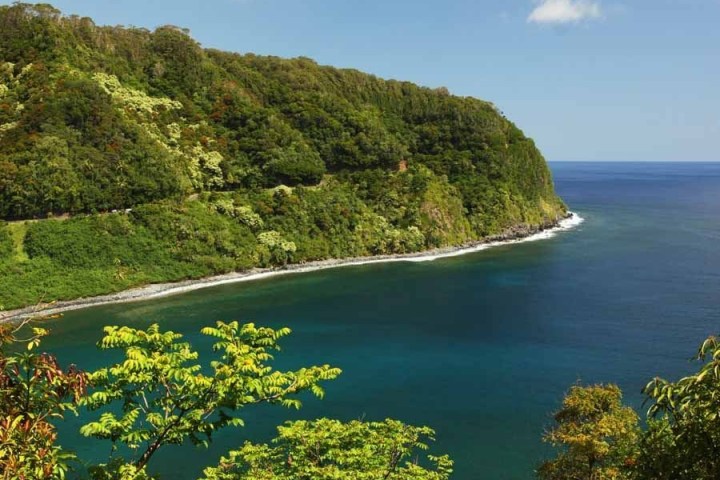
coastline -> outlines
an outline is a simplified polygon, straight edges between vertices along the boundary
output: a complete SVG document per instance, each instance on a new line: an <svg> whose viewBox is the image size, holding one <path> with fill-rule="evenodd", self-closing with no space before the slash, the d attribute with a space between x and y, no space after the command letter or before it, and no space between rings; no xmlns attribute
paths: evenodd
<svg viewBox="0 0 720 480"><path fill-rule="evenodd" d="M525 226L512 228L505 232L482 240L459 246L438 248L415 253L319 260L302 264L290 264L285 267L267 268L257 268L241 272L235 272L198 279L146 285L111 294L62 301L0 312L0 323L11 322L38 315L43 316L57 315L69 311L102 305L140 301L174 295L225 284L253 281L283 275L305 273L325 269L381 263L398 262L424 262L474 253L494 247L547 239L554 237L557 233L573 229L585 220L577 214L569 211L566 217L553 223L532 228Z"/></svg>

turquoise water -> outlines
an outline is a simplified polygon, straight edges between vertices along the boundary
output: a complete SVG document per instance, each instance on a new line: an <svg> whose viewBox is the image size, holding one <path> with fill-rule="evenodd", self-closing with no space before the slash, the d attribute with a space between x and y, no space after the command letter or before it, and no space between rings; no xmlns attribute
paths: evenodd
<svg viewBox="0 0 720 480"><path fill-rule="evenodd" d="M548 452L539 439L567 387L575 382L617 382L625 391L628 402L641 404L640 388L655 374L674 377L690 370L688 359L704 336L718 332L720 321L720 164L671 164L553 163L557 189L569 205L587 220L580 227L547 240L497 248L473 254L423 263L389 263L343 268L217 287L149 302L99 307L70 313L52 325L54 333L45 346L66 361L90 370L114 359L94 348L103 324L126 324L142 327L154 322L183 333L202 349L209 344L197 333L202 326L219 319L249 321L272 326L289 326L294 329L276 363L281 369L328 362L344 369L341 379L329 384L324 401L309 399L300 412L264 407L247 411L245 429L222 433L209 451L171 446L159 455L152 467L166 478L195 478L205 464L215 462L221 453L247 439L266 440L285 419L321 417L381 419L388 416L437 429L435 452L451 454L456 461L456 479L530 479L535 465ZM72 419L61 426L61 441L76 448L83 457L103 458L110 445L82 439L76 433L82 419Z"/></svg>

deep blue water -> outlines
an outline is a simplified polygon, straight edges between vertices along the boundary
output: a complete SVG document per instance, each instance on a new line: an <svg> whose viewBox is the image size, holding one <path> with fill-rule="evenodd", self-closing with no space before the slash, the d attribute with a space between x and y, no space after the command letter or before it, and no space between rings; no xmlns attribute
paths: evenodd
<svg viewBox="0 0 720 480"><path fill-rule="evenodd" d="M548 453L539 438L567 388L575 382L615 382L624 389L628 403L641 405L640 388L655 375L677 377L693 368L688 361L700 342L720 329L720 164L614 163L554 163L555 187L571 208L587 220L578 228L547 240L504 247L428 263L392 263L343 268L213 288L159 300L94 308L68 314L53 325L54 335L45 344L65 361L90 369L112 360L93 347L104 324L145 325L155 322L184 334L203 349L209 344L196 333L204 325L224 318L293 328L276 365L287 368L327 362L343 368L342 378L328 385L324 401L309 400L300 412L264 407L247 411L245 430L222 433L209 451L170 447L157 458L153 468L169 478L195 478L201 468L246 439L266 439L284 419L321 417L381 419L388 416L437 429L436 453L449 453L456 460L456 480L532 478L533 466ZM105 443L80 440L75 430L84 418L64 423L61 440L76 447L82 456L103 457L110 447Z"/></svg>

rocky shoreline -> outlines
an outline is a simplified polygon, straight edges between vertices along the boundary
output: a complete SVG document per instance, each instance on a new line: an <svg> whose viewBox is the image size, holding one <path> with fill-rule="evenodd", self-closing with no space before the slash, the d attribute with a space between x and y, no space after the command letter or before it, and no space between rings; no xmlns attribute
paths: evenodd
<svg viewBox="0 0 720 480"><path fill-rule="evenodd" d="M34 316L52 316L68 311L106 304L138 301L182 293L223 284L254 280L293 273L301 273L330 268L399 261L427 261L470 253L497 246L549 238L559 231L569 230L584 220L576 214L569 212L564 218L537 226L521 225L513 227L500 234L459 246L434 249L414 253L322 260L273 268L258 268L240 272L235 272L206 278L166 283L152 284L111 294L37 305L30 307L0 312L0 323L15 321Z"/></svg>

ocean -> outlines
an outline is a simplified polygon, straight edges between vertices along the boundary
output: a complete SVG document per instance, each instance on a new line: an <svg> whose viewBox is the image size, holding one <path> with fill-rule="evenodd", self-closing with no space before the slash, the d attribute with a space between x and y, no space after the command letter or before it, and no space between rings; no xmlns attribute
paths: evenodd
<svg viewBox="0 0 720 480"><path fill-rule="evenodd" d="M144 327L155 322L180 333L204 352L211 343L199 333L200 328L221 319L293 328L274 364L282 370L326 362L344 369L341 378L328 384L325 400L307 399L299 412L266 406L246 409L246 428L219 433L209 451L188 446L167 448L154 458L151 470L171 479L194 479L224 452L248 440L263 441L272 437L276 425L290 419L326 417L373 420L391 418L433 427L438 434L431 453L449 453L456 462L454 479L532 479L534 466L552 452L540 439L565 391L575 383L616 383L625 391L625 401L642 411L642 387L654 376L676 378L695 368L689 360L702 340L720 330L720 163L551 163L558 193L585 221L575 228L540 241L515 244L429 262L402 262L353 266L226 285L143 302L95 307L67 313L49 325L53 332L43 345L62 360L91 370L118 358L94 347L105 324ZM110 444L82 438L76 430L94 415L85 413L60 424L60 441L84 457L101 461L109 453Z"/></svg>

